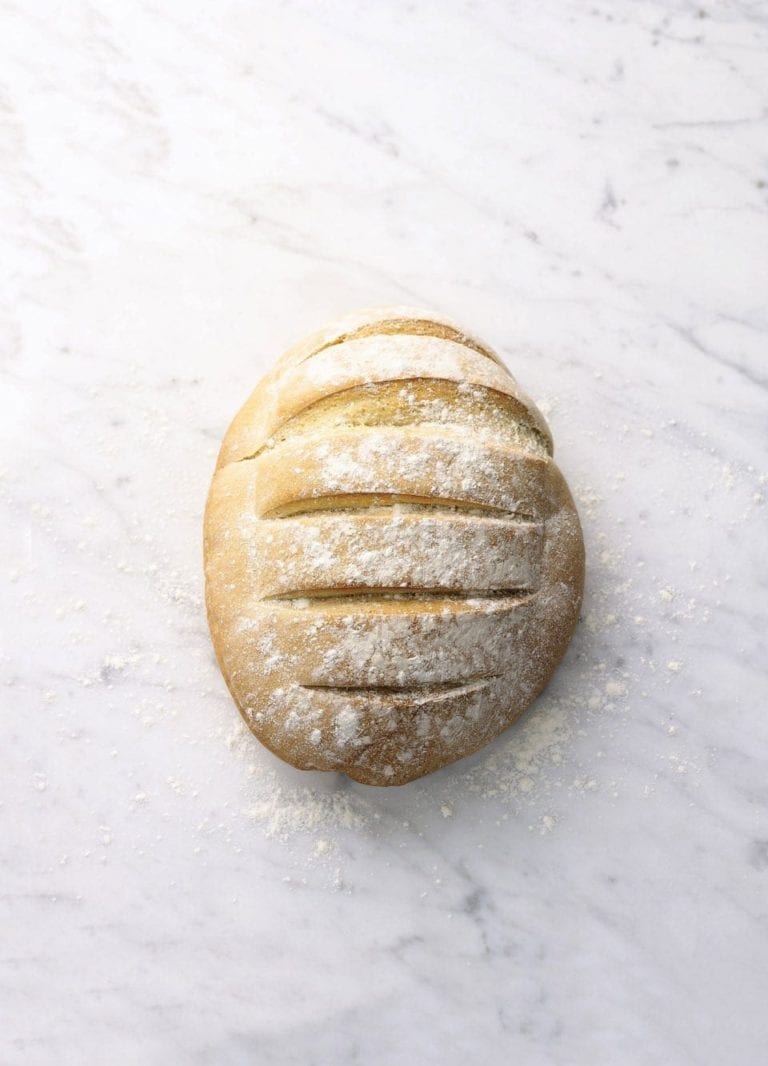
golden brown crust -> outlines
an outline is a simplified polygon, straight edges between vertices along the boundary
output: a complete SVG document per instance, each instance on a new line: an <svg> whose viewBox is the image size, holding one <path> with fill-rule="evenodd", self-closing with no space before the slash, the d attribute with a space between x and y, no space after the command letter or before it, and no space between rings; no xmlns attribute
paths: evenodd
<svg viewBox="0 0 768 1066"><path fill-rule="evenodd" d="M489 348L451 323L417 312L385 310L351 315L290 349L257 387L225 435L209 496L205 521L206 602L214 647L232 695L252 730L274 753L301 768L337 770L370 785L404 783L472 753L506 728L543 688L565 650L577 618L583 583L583 540L572 497L552 458L547 423Z"/></svg>

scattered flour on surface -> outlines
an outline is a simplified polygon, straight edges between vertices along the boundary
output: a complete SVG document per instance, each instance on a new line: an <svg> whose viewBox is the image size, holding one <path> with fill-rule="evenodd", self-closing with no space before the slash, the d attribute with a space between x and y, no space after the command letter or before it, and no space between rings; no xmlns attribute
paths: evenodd
<svg viewBox="0 0 768 1066"><path fill-rule="evenodd" d="M354 801L343 793L323 793L301 786L288 788L280 784L276 772L271 770L261 771L258 792L245 810L246 817L264 827L266 837L274 837L285 840L298 833L334 829L360 829L367 823L367 819ZM332 849L332 841L323 839L316 842L314 853L318 858Z"/></svg>
<svg viewBox="0 0 768 1066"><path fill-rule="evenodd" d="M248 794L244 814L250 821L259 825L267 837L287 840L295 834L337 829L358 830L367 824L369 816L365 803L360 797L342 790L324 791L300 784L290 785L281 780L278 771L272 767L249 761L247 766ZM238 720L226 737L227 747L241 758L251 760L256 747L257 757L261 755L258 743L243 723ZM323 838L317 840L313 854L318 858L324 856L333 849L335 841Z"/></svg>

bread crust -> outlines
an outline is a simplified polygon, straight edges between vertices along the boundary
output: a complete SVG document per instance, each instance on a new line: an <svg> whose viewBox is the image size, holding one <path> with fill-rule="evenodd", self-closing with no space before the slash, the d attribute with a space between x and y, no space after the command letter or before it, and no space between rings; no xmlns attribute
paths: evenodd
<svg viewBox="0 0 768 1066"><path fill-rule="evenodd" d="M568 645L581 604L584 573L583 537L573 499L552 457L552 440L544 418L491 349L449 321L424 312L385 308L356 313L327 326L287 351L239 410L223 440L206 507L204 537L207 612L214 648L229 690L251 730L275 754L298 768L339 771L369 785L406 783L472 753L506 729L545 686Z"/></svg>

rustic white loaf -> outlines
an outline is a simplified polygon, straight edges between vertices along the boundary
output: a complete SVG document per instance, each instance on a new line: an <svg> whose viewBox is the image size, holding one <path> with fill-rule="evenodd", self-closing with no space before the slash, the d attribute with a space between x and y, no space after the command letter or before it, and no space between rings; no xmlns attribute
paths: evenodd
<svg viewBox="0 0 768 1066"><path fill-rule="evenodd" d="M400 308L360 312L328 326L288 351L260 383L235 418L223 440L205 516L206 602L214 647L231 693L251 730L277 755L299 768L340 771L361 782L382 785L405 783L470 754L502 732L542 690L566 648L578 616L583 584L583 539L572 497L552 458L552 439L543 417L490 348L443 318Z"/></svg>

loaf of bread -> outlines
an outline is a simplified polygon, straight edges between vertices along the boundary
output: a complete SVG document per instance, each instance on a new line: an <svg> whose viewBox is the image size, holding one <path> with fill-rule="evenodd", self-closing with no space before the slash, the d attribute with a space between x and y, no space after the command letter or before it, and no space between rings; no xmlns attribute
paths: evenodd
<svg viewBox="0 0 768 1066"><path fill-rule="evenodd" d="M584 566L582 531L570 492L552 457L552 439L545 420L490 347L440 316L398 308L361 312L334 323L288 350L240 409L223 440L205 515L206 602L214 647L231 694L252 731L271 751L298 768L340 771L361 782L386 786L411 781L478 750L509 726L545 686L565 650L579 614Z"/></svg>

